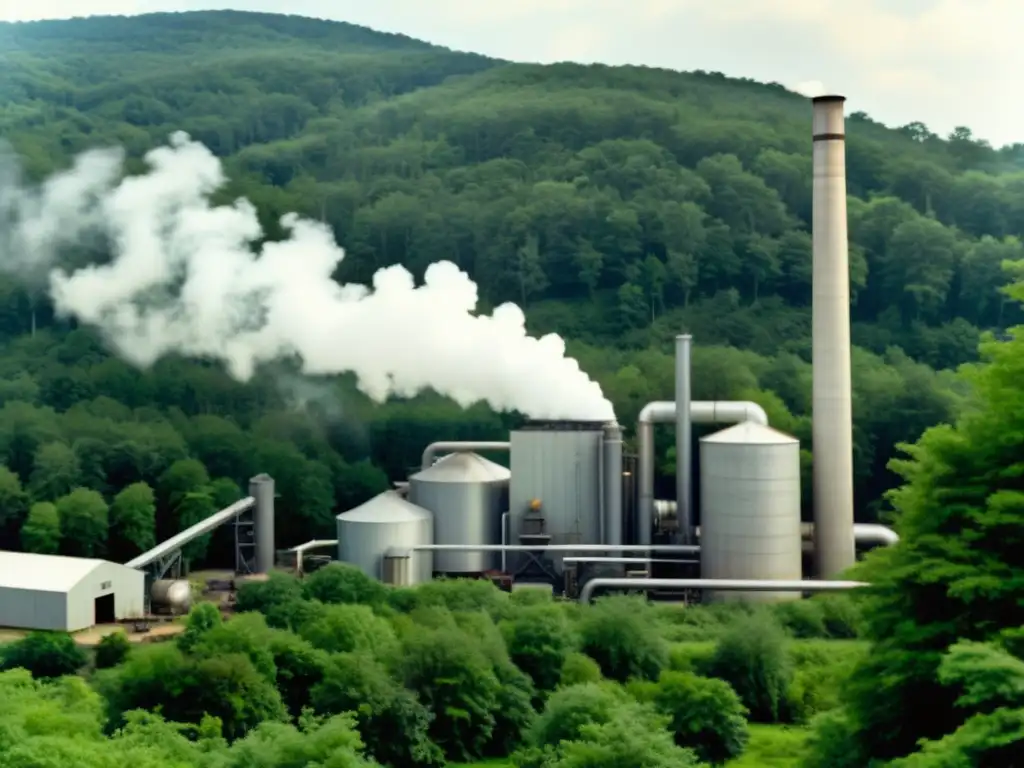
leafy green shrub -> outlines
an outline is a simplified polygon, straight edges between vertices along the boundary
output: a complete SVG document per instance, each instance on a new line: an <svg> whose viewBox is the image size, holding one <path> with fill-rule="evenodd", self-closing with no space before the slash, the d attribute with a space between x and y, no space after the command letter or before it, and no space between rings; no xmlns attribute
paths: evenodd
<svg viewBox="0 0 1024 768"><path fill-rule="evenodd" d="M653 605L652 609L662 629L663 636L670 642L688 642L711 641L718 639L731 623L750 614L751 610L747 604L739 602L715 603L691 605L663 604Z"/></svg>
<svg viewBox="0 0 1024 768"><path fill-rule="evenodd" d="M539 691L551 691L560 683L564 666L574 644L569 625L559 607L549 601L516 611L503 627L509 655L513 663L530 677Z"/></svg>
<svg viewBox="0 0 1024 768"><path fill-rule="evenodd" d="M370 654L382 659L387 659L398 651L398 641L394 629L388 620L375 614L369 606L358 604L324 605L321 612L300 628L299 635L315 647L328 652L361 652Z"/></svg>
<svg viewBox="0 0 1024 768"><path fill-rule="evenodd" d="M700 677L691 673L667 671L663 673L653 691L653 702L657 710L670 719L670 727L677 745L693 749L702 760L715 764L721 764L741 754L749 738L746 716L747 711L734 690L722 680Z"/></svg>
<svg viewBox="0 0 1024 768"><path fill-rule="evenodd" d="M39 631L30 633L20 640L5 646L2 650L4 655L0 659L0 669L5 670L21 668L29 671L34 678L51 679L73 674L86 664L88 660L86 653L78 646L70 635L64 633Z"/></svg>
<svg viewBox="0 0 1024 768"><path fill-rule="evenodd" d="M325 668L322 680L310 691L312 704L316 713L329 715L350 712L355 713L359 732L370 753L381 763L396 766L445 766L445 761L441 749L430 740L428 733L431 715L414 694L391 679L386 669L372 657L356 654L336 654Z"/></svg>
<svg viewBox="0 0 1024 768"><path fill-rule="evenodd" d="M846 594L815 595L810 601L821 605L827 637L839 639L852 639L860 636L862 621L861 609L859 604L854 597Z"/></svg>
<svg viewBox="0 0 1024 768"><path fill-rule="evenodd" d="M574 652L567 655L561 671L559 683L560 686L571 686L586 683L599 682L603 679L599 665L594 660L582 653Z"/></svg>
<svg viewBox="0 0 1024 768"><path fill-rule="evenodd" d="M716 649L716 644L712 642L686 642L674 644L670 647L668 668L674 671L683 672L692 672L699 675L706 675Z"/></svg>
<svg viewBox="0 0 1024 768"><path fill-rule="evenodd" d="M473 613L483 611L487 613L495 620L506 617L510 609L510 602L508 593L502 591L490 581L485 579L439 579L416 586L412 591L415 596L414 607L445 607L454 612Z"/></svg>
<svg viewBox="0 0 1024 768"><path fill-rule="evenodd" d="M440 746L449 760L464 761L482 757L486 752L494 733L501 684L494 672L492 663L474 639L454 627L433 630L425 629L405 637L403 651L399 663L399 671L404 684L417 695L433 716L429 731L431 740Z"/></svg>
<svg viewBox="0 0 1024 768"><path fill-rule="evenodd" d="M813 720L806 744L806 752L801 768L862 768L871 763L864 754L857 737L857 730L843 709L836 709L820 715Z"/></svg>
<svg viewBox="0 0 1024 768"><path fill-rule="evenodd" d="M119 727L125 722L125 714L137 709L155 710L159 707L168 720L199 725L209 715L221 721L223 735L230 739L239 738L264 721L285 721L287 711L274 683L258 671L246 655L239 653L225 653L210 657L184 655L175 644L164 643L138 646L119 667L96 672L96 684L109 704L111 725Z"/></svg>
<svg viewBox="0 0 1024 768"><path fill-rule="evenodd" d="M802 599L783 602L779 603L772 607L772 613L786 631L793 637L802 639L826 637L828 633L825 624L823 603Z"/></svg>
<svg viewBox="0 0 1024 768"><path fill-rule="evenodd" d="M805 722L817 714L838 707L841 703L844 683L865 651L865 646L855 641L823 640L810 640L789 643L789 653L794 669L794 675L786 696L787 719L796 722Z"/></svg>
<svg viewBox="0 0 1024 768"><path fill-rule="evenodd" d="M126 658L131 648L131 644L124 632L116 631L103 636L97 646L95 653L95 665L97 669L104 669L116 666Z"/></svg>
<svg viewBox="0 0 1024 768"><path fill-rule="evenodd" d="M653 709L634 700L619 686L609 683L579 685L561 689L552 694L529 735L528 746L513 755L513 763L519 768L614 768L621 766L632 768L691 768L697 765L696 757L691 751L678 748L666 728L666 720L655 713Z"/></svg>
<svg viewBox="0 0 1024 768"><path fill-rule="evenodd" d="M367 575L358 567L344 563L331 563L308 576L302 583L302 593L308 599L327 604L358 604L372 606L384 605L388 597L388 588L377 580Z"/></svg>
<svg viewBox="0 0 1024 768"><path fill-rule="evenodd" d="M271 572L265 581L249 581L242 584L237 590L235 608L236 612L259 612L269 617L274 608L298 601L303 598L303 591L302 584L293 576L279 572Z"/></svg>
<svg viewBox="0 0 1024 768"><path fill-rule="evenodd" d="M555 746L560 742L579 738L582 726L609 722L618 710L628 707L632 703L629 695L619 686L607 682L575 685L559 689L550 696L543 710L530 730L528 741L534 747Z"/></svg>
<svg viewBox="0 0 1024 768"><path fill-rule="evenodd" d="M668 645L658 632L651 631L654 617L645 599L626 596L614 596L597 600L582 620L579 628L581 650L596 661L607 678L624 682L632 677L656 679L668 661Z"/></svg>
<svg viewBox="0 0 1024 768"><path fill-rule="evenodd" d="M724 680L734 688L755 722L778 722L785 712L786 695L793 678L793 669L786 645L786 636L780 625L764 614L752 616L737 622L719 641L709 665L709 674Z"/></svg>

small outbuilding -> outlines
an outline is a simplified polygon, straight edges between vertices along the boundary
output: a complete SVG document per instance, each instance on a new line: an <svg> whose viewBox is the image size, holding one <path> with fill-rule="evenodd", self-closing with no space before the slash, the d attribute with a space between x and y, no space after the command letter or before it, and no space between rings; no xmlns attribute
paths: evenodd
<svg viewBox="0 0 1024 768"><path fill-rule="evenodd" d="M142 571L104 560L0 551L0 627L10 628L72 632L124 619L141 618L145 610L145 575Z"/></svg>

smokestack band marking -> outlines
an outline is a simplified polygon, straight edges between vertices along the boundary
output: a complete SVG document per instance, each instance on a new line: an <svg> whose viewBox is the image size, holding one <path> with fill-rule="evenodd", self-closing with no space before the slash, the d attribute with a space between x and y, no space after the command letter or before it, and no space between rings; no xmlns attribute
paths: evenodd
<svg viewBox="0 0 1024 768"><path fill-rule="evenodd" d="M824 141L845 141L845 134L841 133L821 133L813 136L813 142Z"/></svg>

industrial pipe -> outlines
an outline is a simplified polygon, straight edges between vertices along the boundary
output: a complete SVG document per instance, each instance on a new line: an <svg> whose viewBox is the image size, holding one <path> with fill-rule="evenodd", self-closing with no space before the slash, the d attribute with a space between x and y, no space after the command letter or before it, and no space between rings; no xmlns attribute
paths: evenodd
<svg viewBox="0 0 1024 768"><path fill-rule="evenodd" d="M633 589L637 588L664 589L711 589L723 591L749 591L816 592L844 591L868 586L868 583L853 581L780 580L732 579L672 579L650 578L596 578L587 582L580 591L579 603L589 603L595 590L600 588Z"/></svg>
<svg viewBox="0 0 1024 768"><path fill-rule="evenodd" d="M306 551L313 549L337 546L339 540L336 539L332 540L311 540L303 544L297 545L286 551L295 553L296 557L296 568L298 576L303 574L303 556Z"/></svg>
<svg viewBox="0 0 1024 768"><path fill-rule="evenodd" d="M853 491L853 468L850 303L845 154L844 97L832 95L813 99L812 136L813 140L812 389L813 499L815 523L815 554L817 577L826 579L844 571L855 562Z"/></svg>
<svg viewBox="0 0 1024 768"><path fill-rule="evenodd" d="M880 524L854 523L853 528L854 539L857 545L876 544L887 546L893 546L900 541L899 535L892 529ZM677 504L674 500L656 499L654 503L654 508L658 517L672 517L676 515ZM806 539L814 539L814 523L801 523L801 538ZM699 542L701 534L701 529L698 525L695 529L695 539Z"/></svg>
<svg viewBox="0 0 1024 768"><path fill-rule="evenodd" d="M615 547L622 544L623 515L622 459L623 451L622 428L615 422L605 424L602 450L604 513L604 542Z"/></svg>
<svg viewBox="0 0 1024 768"><path fill-rule="evenodd" d="M654 479L655 452L653 427L655 423L669 423L676 419L676 403L667 401L655 401L644 406L639 415L637 431L639 488L637 538L639 544L650 544L653 527ZM768 420L764 410L758 403L743 401L734 402L722 401L694 401L690 403L691 423L739 423L750 420L767 426Z"/></svg>
<svg viewBox="0 0 1024 768"><path fill-rule="evenodd" d="M665 552L694 554L699 552L700 547L696 545L627 545L579 544L531 545L517 544L513 545L473 544L424 544L411 547L413 551L427 551L514 552Z"/></svg>
<svg viewBox="0 0 1024 768"><path fill-rule="evenodd" d="M691 376L691 355L692 337L688 335L678 335L676 340L675 401L677 405L676 412L676 479L677 519L681 543L687 544L692 542L694 522L692 507L692 461Z"/></svg>
<svg viewBox="0 0 1024 768"><path fill-rule="evenodd" d="M561 561L566 564L581 563L637 564L648 564L652 563L671 564L698 564L700 560L686 559L656 558L617 557L585 556L587 557L566 557Z"/></svg>
<svg viewBox="0 0 1024 768"><path fill-rule="evenodd" d="M424 449L421 459L421 469L425 470L433 466L437 453L444 451L452 452L463 451L510 451L510 442L506 441L439 441L430 444Z"/></svg>

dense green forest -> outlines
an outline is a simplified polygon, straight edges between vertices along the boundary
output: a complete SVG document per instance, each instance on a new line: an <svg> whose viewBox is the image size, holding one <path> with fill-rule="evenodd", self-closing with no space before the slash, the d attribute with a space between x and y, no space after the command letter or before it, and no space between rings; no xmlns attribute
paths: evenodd
<svg viewBox="0 0 1024 768"><path fill-rule="evenodd" d="M918 123L893 130L857 113L848 122L857 502L860 520L891 513L902 542L868 556L853 574L873 585L852 599L818 599L758 610L733 606L678 609L617 597L588 608L498 592L486 583L442 582L394 591L336 565L301 582L279 576L239 594L240 615L224 623L208 604L195 608L179 641L129 649L116 635L89 658L66 636L32 635L0 650L0 768L143 766L402 766L497 758L521 768L680 768L706 763L814 768L1009 766L1024 762L1024 658L1021 567L1024 343L1012 332L1022 315L1024 260L1024 150L988 147L962 128L942 139ZM561 332L586 371L599 380L628 428L645 401L672 398L672 336L684 329L695 334L694 397L758 400L777 426L802 438L810 463L810 107L778 85L637 68L513 65L346 25L277 16L220 12L0 26L0 131L33 179L42 179L86 148L119 144L139 171L144 153L176 130L186 130L223 158L233 179L219 200L245 195L256 204L269 239L281 237L280 215L293 210L329 224L348 254L336 278L366 283L380 267L401 262L418 275L438 259L452 259L476 279L487 307L510 299L524 305L532 332ZM113 357L92 331L56 314L45 292L13 272L0 279L0 521L3 546L123 558L239 496L249 475L264 471L278 479L280 544L333 532L333 515L402 477L431 439L501 439L519 416L459 406L434 394L373 404L347 378L302 378L282 362L241 385L212 363L169 358L142 372ZM223 561L228 534L218 534L185 553L193 564ZM660 436L666 494L671 487L671 438Z"/></svg>

